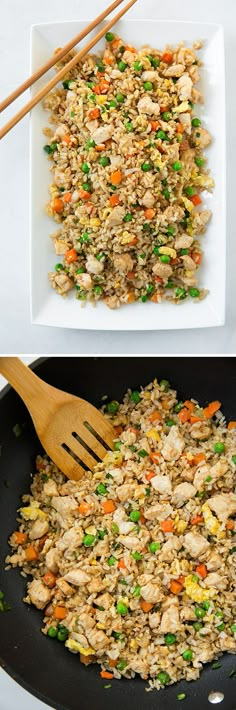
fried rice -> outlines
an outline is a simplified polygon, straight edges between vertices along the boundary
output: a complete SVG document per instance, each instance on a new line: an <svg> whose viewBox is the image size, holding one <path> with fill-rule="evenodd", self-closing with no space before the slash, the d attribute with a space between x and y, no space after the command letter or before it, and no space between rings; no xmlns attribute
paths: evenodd
<svg viewBox="0 0 236 710"><path fill-rule="evenodd" d="M117 429L114 451L110 451L93 472L86 472L80 482L69 481L46 456L38 456L30 493L23 496L18 529L9 540L14 552L6 558L7 566L19 567L23 575L32 575L24 601L42 610L44 615L42 632L52 638L58 639L85 664L99 663L102 677L132 678L137 674L149 682L149 688L159 688L184 678L189 681L198 678L204 663L211 661L225 652L236 653L235 589L235 551L233 537L235 530L236 496L233 492L236 466L236 422L226 424L217 401L203 410L194 399L179 403L176 393L165 379L159 383L155 381L139 391L128 391L120 405L115 401L109 402L102 408Z"/></svg>
<svg viewBox="0 0 236 710"><path fill-rule="evenodd" d="M192 47L186 47L182 44L162 51L146 46L140 49L124 45L121 39L109 32L103 56L85 56L63 81L63 87L52 91L44 100L44 108L50 112L49 122L54 125L45 129L48 141L45 147L50 161L53 178L47 212L60 226L52 236L56 254L64 258L49 275L51 284L61 296L75 288L77 299L83 302L103 300L111 309L136 301L161 303L164 299L178 304L190 297L196 302L205 297L207 290L199 287L197 273L202 257L202 237L211 215L210 209L202 209L203 190L211 191L215 183L209 175L203 150L210 144L211 137L195 113L195 105L203 100L200 91L195 86L199 79L200 60L196 54L202 43L198 42Z"/></svg>

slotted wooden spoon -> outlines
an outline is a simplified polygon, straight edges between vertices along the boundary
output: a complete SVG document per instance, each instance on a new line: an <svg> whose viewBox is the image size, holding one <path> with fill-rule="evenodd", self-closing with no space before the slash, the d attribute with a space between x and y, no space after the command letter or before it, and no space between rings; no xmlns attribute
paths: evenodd
<svg viewBox="0 0 236 710"><path fill-rule="evenodd" d="M53 387L43 381L17 358L13 357L0 357L0 372L17 392L23 400L32 418L38 436L46 452L52 460L69 479L79 480L87 469L91 470L98 462L102 461L108 450L113 449L113 441L116 435L111 424L94 406L82 399Z"/></svg>

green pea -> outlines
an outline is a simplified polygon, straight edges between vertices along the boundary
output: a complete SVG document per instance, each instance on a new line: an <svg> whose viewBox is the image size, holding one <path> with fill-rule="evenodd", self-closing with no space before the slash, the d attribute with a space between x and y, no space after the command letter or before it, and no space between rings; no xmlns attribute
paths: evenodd
<svg viewBox="0 0 236 710"><path fill-rule="evenodd" d="M128 608L126 604L125 604L121 601L119 601L116 606L116 610L118 614L122 615L126 615L128 611Z"/></svg>
<svg viewBox="0 0 236 710"><path fill-rule="evenodd" d="M170 256L164 254L163 253L160 257L161 262L165 263L169 263L170 261Z"/></svg>
<svg viewBox="0 0 236 710"><path fill-rule="evenodd" d="M127 133L130 133L134 131L134 129L133 124L129 121L130 122L126 122L125 127Z"/></svg>
<svg viewBox="0 0 236 710"><path fill-rule="evenodd" d="M124 216L123 221L126 222L132 221L133 217L134 216L130 213L128 213Z"/></svg>
<svg viewBox="0 0 236 710"><path fill-rule="evenodd" d="M85 146L85 150L87 151L91 150L89 149L95 147L95 141L87 140Z"/></svg>
<svg viewBox="0 0 236 710"><path fill-rule="evenodd" d="M66 80L62 82L63 88L67 90L69 89L70 80Z"/></svg>
<svg viewBox="0 0 236 710"><path fill-rule="evenodd" d="M143 303L147 302L147 298L148 299L147 295L143 295L141 298L141 300Z"/></svg>
<svg viewBox="0 0 236 710"><path fill-rule="evenodd" d="M110 163L111 162L109 157L107 156L103 156L101 157L100 157L99 161L98 161L101 166L105 167L109 165Z"/></svg>
<svg viewBox="0 0 236 710"><path fill-rule="evenodd" d="M121 441L118 441L114 443L114 449L115 451L119 451L121 447L122 443Z"/></svg>
<svg viewBox="0 0 236 710"><path fill-rule="evenodd" d="M141 400L141 398L138 391L133 391L131 394L131 398L130 396L131 401L135 403L139 403Z"/></svg>
<svg viewBox="0 0 236 710"><path fill-rule="evenodd" d="M137 61L134 62L134 69L137 73L138 72L142 71L142 64L141 62L137 60Z"/></svg>
<svg viewBox="0 0 236 710"><path fill-rule="evenodd" d="M144 223L142 227L143 231L149 232L150 230L150 224L148 223Z"/></svg>
<svg viewBox="0 0 236 710"><path fill-rule="evenodd" d="M98 484L98 485L96 489L96 494L101 495L105 495L107 494L107 490L106 486L102 483Z"/></svg>
<svg viewBox="0 0 236 710"><path fill-rule="evenodd" d="M217 610L215 613L215 617L216 616L219 618L223 618L223 612L221 610Z"/></svg>
<svg viewBox="0 0 236 710"><path fill-rule="evenodd" d="M145 487L145 492L147 497L150 497L151 491L149 487L147 487L146 489Z"/></svg>
<svg viewBox="0 0 236 710"><path fill-rule="evenodd" d="M93 292L97 295L101 295L103 292L103 290L101 286L99 285L95 285L93 288Z"/></svg>
<svg viewBox="0 0 236 710"><path fill-rule="evenodd" d="M112 631L112 632L111 636L117 640L118 640L122 633L123 632Z"/></svg>
<svg viewBox="0 0 236 710"><path fill-rule="evenodd" d="M182 162L180 161L175 161L172 165L173 170L176 171L176 172L181 170L182 168Z"/></svg>
<svg viewBox="0 0 236 710"><path fill-rule="evenodd" d="M236 632L236 624L232 624L230 627L232 633L235 634Z"/></svg>
<svg viewBox="0 0 236 710"><path fill-rule="evenodd" d="M216 627L219 632L223 631L225 628L225 624L223 621L221 624Z"/></svg>
<svg viewBox="0 0 236 710"><path fill-rule="evenodd" d="M186 661L191 661L193 656L193 653L191 649L186 649L182 654L183 659Z"/></svg>
<svg viewBox="0 0 236 710"><path fill-rule="evenodd" d="M225 450L225 445L221 442L216 442L214 446L214 451L215 453L219 453L219 454L224 452Z"/></svg>
<svg viewBox="0 0 236 710"><path fill-rule="evenodd" d="M94 85L92 81L88 81L87 84L87 86L91 89L92 89Z"/></svg>
<svg viewBox="0 0 236 710"><path fill-rule="evenodd" d="M201 606L206 610L208 610L209 609L211 605L209 601L206 601L202 602Z"/></svg>
<svg viewBox="0 0 236 710"><path fill-rule="evenodd" d="M194 575L193 573L191 580L192 579L193 582L198 582L199 578L198 575Z"/></svg>
<svg viewBox="0 0 236 710"><path fill-rule="evenodd" d="M118 67L119 71L124 72L127 67L127 63L123 62L125 61L120 60L118 63Z"/></svg>
<svg viewBox="0 0 236 710"><path fill-rule="evenodd" d="M168 189L166 188L165 188L162 193L165 198L165 199L169 199L170 195L170 193Z"/></svg>
<svg viewBox="0 0 236 710"><path fill-rule="evenodd" d="M179 287L177 288L176 288L175 292L175 296L181 300L185 299L187 296L187 291L186 293L185 289Z"/></svg>
<svg viewBox="0 0 236 710"><path fill-rule="evenodd" d="M164 671L158 673L157 678L161 684L165 685L169 683L171 679L168 673Z"/></svg>
<svg viewBox="0 0 236 710"><path fill-rule="evenodd" d="M203 623L201 622L194 622L193 625L194 629L197 631L201 630L203 627Z"/></svg>
<svg viewBox="0 0 236 710"><path fill-rule="evenodd" d="M166 426L171 427L174 425L175 425L175 421L173 420L167 420L166 422Z"/></svg>
<svg viewBox="0 0 236 710"><path fill-rule="evenodd" d="M184 248L182 249L181 249L180 253L183 257L183 255L187 255L189 253L189 249L185 248Z"/></svg>
<svg viewBox="0 0 236 710"><path fill-rule="evenodd" d="M55 271L59 272L60 270L61 272L64 268L63 264L59 263L58 262L55 266Z"/></svg>
<svg viewBox="0 0 236 710"><path fill-rule="evenodd" d="M144 89L147 91L151 91L153 90L153 86L152 82L148 81L145 81L143 84Z"/></svg>
<svg viewBox="0 0 236 710"><path fill-rule="evenodd" d="M193 127L199 127L201 124L201 120L198 118L196 117L192 119L192 123L191 121Z"/></svg>
<svg viewBox="0 0 236 710"><path fill-rule="evenodd" d="M155 58L150 55L146 55L146 56L148 59L152 67L153 66L155 68L159 66L160 62L161 61L157 58Z"/></svg>
<svg viewBox="0 0 236 710"><path fill-rule="evenodd" d="M205 161L204 160L203 158L197 157L196 156L195 161L196 164L199 168L203 166Z"/></svg>
<svg viewBox="0 0 236 710"><path fill-rule="evenodd" d="M174 235L175 233L175 227L174 227L170 225L169 225L167 229L167 234L170 235Z"/></svg>
<svg viewBox="0 0 236 710"><path fill-rule="evenodd" d="M194 298L198 297L200 295L200 291L196 288L190 288L189 291L190 296Z"/></svg>
<svg viewBox="0 0 236 710"><path fill-rule="evenodd" d="M77 269L76 274L80 274L85 272L85 270L82 266L81 268Z"/></svg>
<svg viewBox="0 0 236 710"><path fill-rule="evenodd" d="M99 261L106 256L105 253L102 252L102 253L97 254L96 257L98 260Z"/></svg>
<svg viewBox="0 0 236 710"><path fill-rule="evenodd" d="M119 408L119 403L117 401L113 400L107 404L106 407L107 412L110 412L108 413L113 414L117 412Z"/></svg>
<svg viewBox="0 0 236 710"><path fill-rule="evenodd" d="M79 242L82 243L86 242L89 243L90 241L89 237L89 233L88 232L84 232L86 233L83 233L79 239Z"/></svg>
<svg viewBox="0 0 236 710"><path fill-rule="evenodd" d="M186 186L184 189L184 191L186 195L191 197L192 196L193 196L195 192L194 188L193 188L190 186Z"/></svg>
<svg viewBox="0 0 236 710"><path fill-rule="evenodd" d="M232 457L232 461L236 466L236 455L233 455Z"/></svg>
<svg viewBox="0 0 236 710"><path fill-rule="evenodd" d="M170 282L169 280L165 286L165 288L169 289L173 289L175 286L174 281L173 283L170 279Z"/></svg>
<svg viewBox="0 0 236 710"><path fill-rule="evenodd" d="M110 108L115 108L117 105L117 101L113 100L109 100L111 101L107 102L107 107Z"/></svg>
<svg viewBox="0 0 236 710"><path fill-rule="evenodd" d="M99 539L104 539L105 535L109 533L107 533L107 530L105 530L99 529L98 531L98 535Z"/></svg>
<svg viewBox="0 0 236 710"><path fill-rule="evenodd" d="M88 98L91 102L96 103L96 95L93 93L89 95Z"/></svg>
<svg viewBox="0 0 236 710"><path fill-rule="evenodd" d="M154 541L149 544L149 548L150 552L154 553L158 550L161 548L159 547L161 547L159 542L156 542Z"/></svg>
<svg viewBox="0 0 236 710"><path fill-rule="evenodd" d="M140 517L141 517L141 513L137 510L132 510L129 516L130 520L135 523L135 522L139 521Z"/></svg>
<svg viewBox="0 0 236 710"><path fill-rule="evenodd" d="M152 169L152 164L150 162L146 162L141 165L141 169L145 172L146 172Z"/></svg>
<svg viewBox="0 0 236 710"><path fill-rule="evenodd" d="M161 140L165 140L169 141L170 140L166 133L162 130L160 129L156 132L155 136L156 138L160 138Z"/></svg>
<svg viewBox="0 0 236 710"><path fill-rule="evenodd" d="M138 455L143 458L144 458L149 455L147 451L143 449L142 449L138 451Z"/></svg>
<svg viewBox="0 0 236 710"><path fill-rule="evenodd" d="M166 121L167 123L170 119L171 121L172 116L170 112L166 111L162 113L162 120Z"/></svg>
<svg viewBox="0 0 236 710"><path fill-rule="evenodd" d="M119 528L117 524L113 523L112 524L111 529L112 527L112 531L114 534L118 534L119 532Z"/></svg>
<svg viewBox="0 0 236 710"><path fill-rule="evenodd" d="M195 614L198 619L202 619L205 615L205 610L200 607L196 607L195 610Z"/></svg>
<svg viewBox="0 0 236 710"><path fill-rule="evenodd" d="M86 534L83 539L83 544L87 547L91 546L95 541L95 536L90 534Z"/></svg>
<svg viewBox="0 0 236 710"><path fill-rule="evenodd" d="M175 643L176 641L176 637L175 635L171 633L167 633L165 636L165 644L167 645L171 645Z"/></svg>
<svg viewBox="0 0 236 710"><path fill-rule="evenodd" d="M115 36L112 32L107 32L105 35L105 37L106 41L111 42L114 40Z"/></svg>
<svg viewBox="0 0 236 710"><path fill-rule="evenodd" d="M139 561L142 560L142 554L137 551L136 551L132 553L132 556L135 561Z"/></svg>
<svg viewBox="0 0 236 710"><path fill-rule="evenodd" d="M65 627L65 630L59 630L57 635L57 639L61 642L65 642L67 640L68 636L68 631Z"/></svg>
<svg viewBox="0 0 236 710"><path fill-rule="evenodd" d="M211 477L210 475L206 477L205 482L209 483L212 479L212 475Z"/></svg>
<svg viewBox="0 0 236 710"><path fill-rule="evenodd" d="M126 660L122 659L120 659L117 664L116 667L119 671L123 671L126 667L128 664L128 662Z"/></svg>
<svg viewBox="0 0 236 710"><path fill-rule="evenodd" d="M90 170L89 166L85 161L83 164L82 162L81 168L84 173L88 174Z"/></svg>
<svg viewBox="0 0 236 710"><path fill-rule="evenodd" d="M53 142L49 145L45 145L44 148L45 152L50 155L51 154L58 149L58 145L57 142Z"/></svg>
<svg viewBox="0 0 236 710"><path fill-rule="evenodd" d="M160 247L159 246L155 246L153 250L153 253L157 256L159 255L159 251Z"/></svg>
<svg viewBox="0 0 236 710"><path fill-rule="evenodd" d="M162 387L166 393L170 388L170 384L169 381L165 380L167 379L162 379L160 382L160 387Z"/></svg>
<svg viewBox="0 0 236 710"><path fill-rule="evenodd" d="M116 101L117 99L118 103L123 103L125 100L125 95L119 92L118 92L116 96Z"/></svg>
<svg viewBox="0 0 236 710"><path fill-rule="evenodd" d="M114 192L118 189L117 188L115 185L109 184L109 189Z"/></svg>
<svg viewBox="0 0 236 710"><path fill-rule="evenodd" d="M116 559L112 554L108 559L108 565L110 566L114 566L117 560Z"/></svg>
<svg viewBox="0 0 236 710"><path fill-rule="evenodd" d="M178 700L180 701L185 699L186 698L186 694L184 693L180 693L178 694L177 695L177 700Z"/></svg>
<svg viewBox="0 0 236 710"><path fill-rule="evenodd" d="M52 626L50 626L47 631L47 635L51 638L56 638L57 636L57 632L58 634L57 628L56 628Z"/></svg>
<svg viewBox="0 0 236 710"><path fill-rule="evenodd" d="M185 404L181 401L179 402L174 406L174 410L176 413L180 412L184 405Z"/></svg>
<svg viewBox="0 0 236 710"><path fill-rule="evenodd" d="M140 591L141 589L140 585L136 585L135 589L134 590L134 595L135 597L139 597L140 595ZM232 631L232 626L231 629Z"/></svg>

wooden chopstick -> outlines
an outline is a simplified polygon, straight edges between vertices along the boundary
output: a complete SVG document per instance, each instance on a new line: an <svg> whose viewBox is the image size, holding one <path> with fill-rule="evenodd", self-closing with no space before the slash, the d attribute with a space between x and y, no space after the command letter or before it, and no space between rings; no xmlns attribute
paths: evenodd
<svg viewBox="0 0 236 710"><path fill-rule="evenodd" d="M33 74L18 87L7 97L0 104L0 113L6 108L27 89L33 84L45 73L59 61L102 21L125 0L116 0L99 15L82 31L55 54Z"/></svg>
<svg viewBox="0 0 236 710"><path fill-rule="evenodd" d="M14 117L7 122L0 131L0 139L4 137L29 111L43 99L45 95L49 93L54 86L74 67L83 56L87 54L106 33L107 31L111 29L128 10L134 5L137 0L129 0L128 4L123 8L99 31L97 35L86 44L54 77L40 90L36 94L29 102L16 113Z"/></svg>

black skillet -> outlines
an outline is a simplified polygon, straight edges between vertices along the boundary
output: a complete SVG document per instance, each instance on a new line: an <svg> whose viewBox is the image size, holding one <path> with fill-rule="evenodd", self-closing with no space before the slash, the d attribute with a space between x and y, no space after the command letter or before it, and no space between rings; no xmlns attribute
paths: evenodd
<svg viewBox="0 0 236 710"><path fill-rule="evenodd" d="M228 676L236 667L236 656L225 654L220 660L221 668L213 671L210 665L205 667L198 681L189 683L181 682L158 692L146 693L145 688L148 684L139 679L131 680L111 681L112 688L104 689L108 682L100 679L98 666L84 667L79 661L79 657L66 651L58 641L50 640L40 633L42 613L22 602L25 591L26 581L17 570L4 571L4 559L9 550L7 539L16 526L16 511L20 504L21 495L29 489L30 473L34 471L34 461L36 454L41 452L41 446L36 436L26 408L12 389L7 386L0 395L0 519L1 523L0 550L1 560L0 587L11 606L11 611L0 614L0 656L2 667L21 685L56 710L166 710L179 708L182 702L185 710L211 710L208 695L212 690L224 692L224 699L220 705L223 710L236 710L236 678ZM155 377L169 379L182 399L193 396L204 405L213 399L218 399L223 402L223 410L227 418L236 418L236 358L166 358L162 357L126 358L65 358L40 359L32 367L46 382L84 398L99 406L103 395L107 394L110 398L121 399L128 387L135 388L140 384L145 385ZM17 439L12 430L16 423L23 425L23 434ZM179 701L176 694L186 693L185 700Z"/></svg>

